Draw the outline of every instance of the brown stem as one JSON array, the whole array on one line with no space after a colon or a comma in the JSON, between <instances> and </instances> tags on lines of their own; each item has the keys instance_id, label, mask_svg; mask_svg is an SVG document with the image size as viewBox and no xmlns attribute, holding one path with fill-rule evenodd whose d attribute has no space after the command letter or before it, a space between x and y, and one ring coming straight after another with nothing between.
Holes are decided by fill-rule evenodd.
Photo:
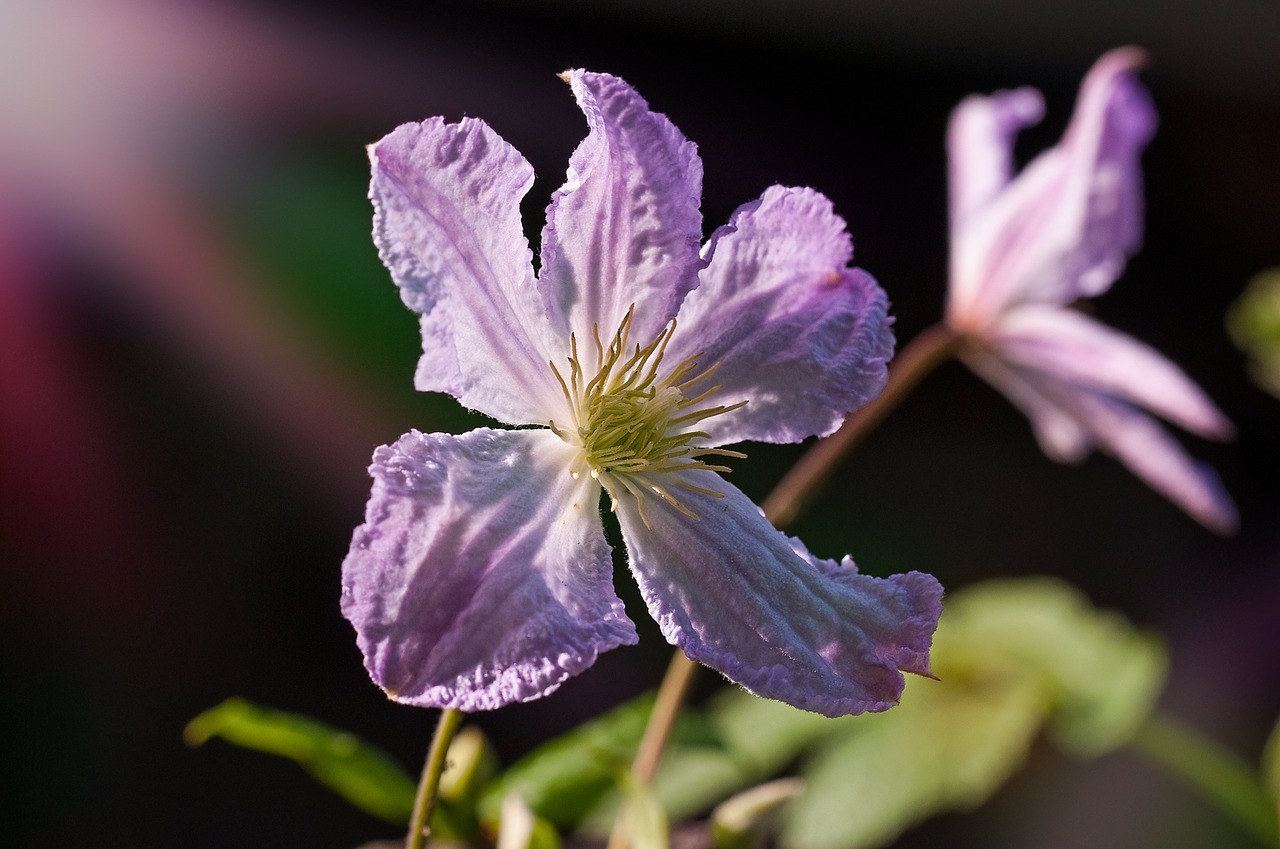
<instances>
[{"instance_id":1,"label":"brown stem","mask_svg":"<svg viewBox=\"0 0 1280 849\"><path fill-rule=\"evenodd\" d=\"M924 331L903 349L890 371L885 389L876 399L849 416L838 431L814 445L783 478L763 503L764 513L775 526L781 528L793 521L839 463L859 440L884 418L926 374L953 353L959 338L956 333L941 323ZM631 770L632 776L639 783L651 781L698 664L676 650L662 683ZM625 811L618 815L606 849L625 849L628 842Z\"/></svg>"},{"instance_id":2,"label":"brown stem","mask_svg":"<svg viewBox=\"0 0 1280 849\"><path fill-rule=\"evenodd\" d=\"M631 774L636 783L647 784L655 773L666 744L699 665L677 649L674 653L659 690L631 768ZM616 817L606 849L624 849L628 844L627 821L625 809Z\"/></svg>"},{"instance_id":3,"label":"brown stem","mask_svg":"<svg viewBox=\"0 0 1280 849\"><path fill-rule=\"evenodd\" d=\"M801 457L763 502L762 509L775 527L782 528L792 523L855 444L885 417L925 375L953 353L959 339L958 335L942 323L927 329L917 336L903 349L890 370L885 389L876 399L851 414L834 434L818 442Z\"/></svg>"}]
</instances>

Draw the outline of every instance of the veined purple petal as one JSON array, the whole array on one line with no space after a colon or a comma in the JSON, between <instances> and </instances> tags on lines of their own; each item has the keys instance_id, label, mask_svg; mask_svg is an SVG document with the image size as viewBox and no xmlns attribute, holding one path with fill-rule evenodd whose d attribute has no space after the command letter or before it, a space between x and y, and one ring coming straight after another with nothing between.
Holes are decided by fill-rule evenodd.
<instances>
[{"instance_id":1,"label":"veined purple petal","mask_svg":"<svg viewBox=\"0 0 1280 849\"><path fill-rule=\"evenodd\" d=\"M550 327L534 281L530 250L521 227L518 203L533 182L532 169L522 156L481 121L468 118L454 125L437 118L401 126L369 149L373 172L370 195L375 207L374 238L407 306L420 313L424 352L417 369L416 384L420 390L447 392L469 407L510 423L543 423L562 405L561 393L546 363L560 356L565 340L549 337Z\"/></svg>"},{"instance_id":2,"label":"veined purple petal","mask_svg":"<svg viewBox=\"0 0 1280 849\"><path fill-rule=\"evenodd\" d=\"M631 330L635 341L646 345L675 314L686 293L696 285L701 224L700 208L702 167L695 148L665 116L651 111L645 101L625 82L613 76L573 70L564 73L586 117L590 132L572 156L566 182L553 196L543 234L539 281L558 329L565 335L571 330L588 339L595 325L606 342L633 303L637 306Z\"/></svg>"},{"instance_id":3,"label":"veined purple petal","mask_svg":"<svg viewBox=\"0 0 1280 849\"><path fill-rule=\"evenodd\" d=\"M1004 189L1012 177L1014 139L1019 130L1040 122L1044 109L1043 97L1034 88L1024 87L1014 90L998 92L988 97L973 95L962 101L953 112L948 125L947 140L950 216L953 228L967 221Z\"/></svg>"},{"instance_id":4,"label":"veined purple petal","mask_svg":"<svg viewBox=\"0 0 1280 849\"><path fill-rule=\"evenodd\" d=\"M973 345L961 352L965 362L1027 414L1043 451L1052 459L1062 462L1079 462L1095 447L1117 458L1142 480L1210 529L1227 535L1234 532L1238 524L1237 510L1213 469L1189 459L1184 450L1153 418L1125 401L1122 397L1052 372L1014 365L999 354Z\"/></svg>"},{"instance_id":5,"label":"veined purple petal","mask_svg":"<svg viewBox=\"0 0 1280 849\"><path fill-rule=\"evenodd\" d=\"M599 513L599 485L589 478L576 481L567 473L573 451L547 430L479 430L459 436L410 432L393 445L377 449L370 471L375 481L364 524L356 530L343 570L342 611L355 627L370 675L393 699L413 705L478 711L543 696L592 664L599 653L638 639L612 587L610 550L604 538Z\"/></svg>"},{"instance_id":6,"label":"veined purple petal","mask_svg":"<svg viewBox=\"0 0 1280 849\"><path fill-rule=\"evenodd\" d=\"M738 209L707 245L708 265L702 272L700 287L690 293L680 311L677 330L666 356L673 363L696 354L703 369L719 364L714 374L691 391L722 387L708 402L727 406L747 399L747 405L700 423L714 445L743 441L794 442L815 434L824 435L836 429L847 414L877 395L883 389L894 344L886 294L865 271L847 268L853 251L843 220L834 214L829 200L813 190L773 186L757 200Z\"/></svg>"},{"instance_id":7,"label":"veined purple petal","mask_svg":"<svg viewBox=\"0 0 1280 849\"><path fill-rule=\"evenodd\" d=\"M1187 375L1157 351L1076 311L1053 306L1024 305L1002 315L990 339L1009 363L1049 373L1064 381L1106 393L1137 404L1190 431L1209 438L1224 439L1230 437L1234 429L1225 416Z\"/></svg>"},{"instance_id":8,"label":"veined purple petal","mask_svg":"<svg viewBox=\"0 0 1280 849\"><path fill-rule=\"evenodd\" d=\"M1044 377L1041 373L1019 370L1005 363L997 352L972 342L961 349L960 356L965 364L999 391L1028 417L1037 440L1045 454L1057 462L1072 463L1081 461L1095 447L1092 436L1073 413L1047 392Z\"/></svg>"},{"instance_id":9,"label":"veined purple petal","mask_svg":"<svg viewBox=\"0 0 1280 849\"><path fill-rule=\"evenodd\" d=\"M1149 97L1135 75L1145 56L1133 47L1106 53L1087 75L1071 122L1060 144L1041 155L989 202L952 221L951 285L947 319L955 328L977 332L1011 304L1032 301L1063 303L1104 291L1120 273L1128 256L1139 248L1142 231L1141 151L1154 132L1156 118Z\"/></svg>"},{"instance_id":10,"label":"veined purple petal","mask_svg":"<svg viewBox=\"0 0 1280 849\"><path fill-rule=\"evenodd\" d=\"M1208 466L1191 460L1182 448L1154 419L1137 409L1100 394L1080 394L1074 399L1079 414L1093 432L1100 448L1124 463L1133 473L1205 526L1222 534L1233 534L1238 526L1238 512L1216 473Z\"/></svg>"},{"instance_id":11,"label":"veined purple petal","mask_svg":"<svg viewBox=\"0 0 1280 849\"><path fill-rule=\"evenodd\" d=\"M774 529L742 493L712 472L684 472L686 482L720 493L720 498L678 486L679 472L661 475L661 482L697 519L691 518L651 491L643 499L643 515L634 494L619 498L618 514L634 573L650 611L667 639L692 658L716 669L754 693L830 716L885 710L898 701L904 684L901 670L929 676L928 652L941 608L942 587L931 576L915 572L882 579L858 574L853 563L813 559L800 544Z\"/></svg>"}]
</instances>

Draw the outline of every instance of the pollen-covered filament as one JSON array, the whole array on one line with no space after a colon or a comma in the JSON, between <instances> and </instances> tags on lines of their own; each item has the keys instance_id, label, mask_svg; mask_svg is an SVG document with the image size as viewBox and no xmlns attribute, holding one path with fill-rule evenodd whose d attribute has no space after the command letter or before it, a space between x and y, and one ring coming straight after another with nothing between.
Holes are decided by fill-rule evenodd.
<instances>
[{"instance_id":1,"label":"pollen-covered filament","mask_svg":"<svg viewBox=\"0 0 1280 849\"><path fill-rule=\"evenodd\" d=\"M658 377L665 352L676 326L674 318L647 346L631 345L629 338L635 305L628 311L606 349L597 328L593 328L595 369L589 378L575 336L571 334L567 379L552 361L552 369L563 390L573 422L569 424L548 423L555 434L581 450L570 471L575 478L587 473L601 482L610 495L616 511L620 488L635 496L642 520L649 524L644 509L645 493L654 493L690 517L697 518L668 488L672 485L720 498L717 492L689 483L684 474L667 478L666 473L700 469L728 472L728 467L707 464L702 458L708 456L745 457L738 451L693 446L695 440L709 436L696 427L701 421L742 406L746 401L730 405L703 405L720 387L715 385L697 392L693 388L714 373L716 366L699 371L696 354Z\"/></svg>"}]
</instances>

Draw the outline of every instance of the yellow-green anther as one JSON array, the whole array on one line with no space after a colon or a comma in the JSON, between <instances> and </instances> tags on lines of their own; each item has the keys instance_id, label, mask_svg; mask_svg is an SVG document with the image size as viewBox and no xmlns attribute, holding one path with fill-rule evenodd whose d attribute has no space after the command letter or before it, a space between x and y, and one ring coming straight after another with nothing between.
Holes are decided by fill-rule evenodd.
<instances>
[{"instance_id":1,"label":"yellow-green anther","mask_svg":"<svg viewBox=\"0 0 1280 849\"><path fill-rule=\"evenodd\" d=\"M644 491L652 492L692 516L664 485L650 478L650 474L703 469L728 472L725 466L707 464L698 457L709 455L742 457L741 452L695 447L693 441L708 436L704 431L689 428L706 419L740 407L747 402L698 408L721 387L713 385L688 398L684 392L707 379L719 364L698 371L698 355L688 357L660 378L659 371L667 347L677 327L674 319L647 345L629 346L634 309L632 305L606 348L600 337L598 327L593 328L596 363L591 378L579 355L577 338L571 333L567 380L554 363L550 365L564 393L573 420L571 426L549 422L552 431L562 439L581 448L581 455L571 472L577 478L585 469L608 489L616 508L618 493L616 485L636 496L642 505ZM710 492L675 478L671 483L700 492Z\"/></svg>"}]
</instances>

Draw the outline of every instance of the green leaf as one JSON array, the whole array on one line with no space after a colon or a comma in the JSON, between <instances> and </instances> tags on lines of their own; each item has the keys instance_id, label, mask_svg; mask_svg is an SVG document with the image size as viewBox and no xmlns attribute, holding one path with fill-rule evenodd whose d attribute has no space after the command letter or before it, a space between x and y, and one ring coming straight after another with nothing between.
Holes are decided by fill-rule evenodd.
<instances>
[{"instance_id":1,"label":"green leaf","mask_svg":"<svg viewBox=\"0 0 1280 849\"><path fill-rule=\"evenodd\" d=\"M535 815L518 795L512 793L503 798L501 805L501 814L496 845L496 849L561 849L561 841L559 835L551 824Z\"/></svg>"},{"instance_id":2,"label":"green leaf","mask_svg":"<svg viewBox=\"0 0 1280 849\"><path fill-rule=\"evenodd\" d=\"M792 762L806 746L838 729L840 721L796 709L777 701L759 698L739 690L726 690L710 701L703 716L683 710L674 738L663 757L651 787L672 822L679 822L707 811L732 794L770 778ZM616 816L618 801L607 786L579 826L584 833L607 834Z\"/></svg>"},{"instance_id":3,"label":"green leaf","mask_svg":"<svg viewBox=\"0 0 1280 849\"><path fill-rule=\"evenodd\" d=\"M650 785L632 780L628 772L623 772L618 778L623 791L623 816L628 840L627 845L636 849L669 849L668 818L665 810Z\"/></svg>"},{"instance_id":4,"label":"green leaf","mask_svg":"<svg viewBox=\"0 0 1280 849\"><path fill-rule=\"evenodd\" d=\"M1202 798L1256 837L1263 846L1276 847L1278 843L1277 804L1280 800L1266 788L1266 778L1232 751L1194 729L1171 718L1157 715L1149 718L1132 741L1133 747L1200 794Z\"/></svg>"},{"instance_id":5,"label":"green leaf","mask_svg":"<svg viewBox=\"0 0 1280 849\"><path fill-rule=\"evenodd\" d=\"M643 733L654 699L650 693L622 705L537 748L513 765L482 793L479 809L482 822L497 822L503 798L512 793L518 794L536 815L565 830L571 829L616 786L618 775L626 772ZM699 712L685 709L672 732L675 740L690 743L698 740L709 742L710 731Z\"/></svg>"},{"instance_id":6,"label":"green leaf","mask_svg":"<svg viewBox=\"0 0 1280 849\"><path fill-rule=\"evenodd\" d=\"M998 674L990 676L955 676L944 683L911 679L901 705L885 713L866 716L807 762L803 773L809 789L789 809L784 830L784 845L814 849L850 849L887 843L907 827L940 810L975 807L1001 786L1022 762L1048 712L1048 700L1034 679Z\"/></svg>"},{"instance_id":7,"label":"green leaf","mask_svg":"<svg viewBox=\"0 0 1280 849\"><path fill-rule=\"evenodd\" d=\"M714 849L749 849L762 843L766 825L778 807L799 795L804 790L804 782L796 778L784 778L756 786L731 797L714 809L711 818L711 835Z\"/></svg>"},{"instance_id":8,"label":"green leaf","mask_svg":"<svg viewBox=\"0 0 1280 849\"><path fill-rule=\"evenodd\" d=\"M1030 676L1038 681L1051 704L1051 732L1055 742L1072 754L1090 757L1118 747L1130 739L1149 714L1166 677L1167 659L1161 643L1154 635L1137 630L1120 615L1095 608L1080 592L1053 577L989 581L957 593L947 606L940 638L935 643L935 669L944 681L952 669Z\"/></svg>"},{"instance_id":9,"label":"green leaf","mask_svg":"<svg viewBox=\"0 0 1280 849\"><path fill-rule=\"evenodd\" d=\"M1080 593L1058 580L1036 578L987 582L950 595L932 650L932 666L940 680L910 679L901 704L888 712L843 720L840 738L827 740L802 770L809 790L790 807L783 834L783 845L811 849L855 849L883 844L920 819L944 810L970 808L983 802L1012 775L1046 722L1055 740L1070 752L1092 756L1128 741L1149 713L1164 676L1165 658L1157 640L1136 630L1117 615L1094 609Z\"/></svg>"},{"instance_id":10,"label":"green leaf","mask_svg":"<svg viewBox=\"0 0 1280 849\"><path fill-rule=\"evenodd\" d=\"M1258 274L1250 281L1241 297L1229 308L1226 321L1229 334L1237 346L1249 356L1249 368L1254 381L1273 395L1280 396L1280 269L1272 269Z\"/></svg>"},{"instance_id":11,"label":"green leaf","mask_svg":"<svg viewBox=\"0 0 1280 849\"><path fill-rule=\"evenodd\" d=\"M470 809L474 808L481 792L495 777L499 770L499 761L490 743L481 730L474 726L465 726L458 731L449 746L446 757L447 765L441 776L439 787L439 797L441 801Z\"/></svg>"},{"instance_id":12,"label":"green leaf","mask_svg":"<svg viewBox=\"0 0 1280 849\"><path fill-rule=\"evenodd\" d=\"M1280 825L1280 720L1278 720L1265 747L1262 762L1262 773L1268 789L1276 804L1278 825Z\"/></svg>"},{"instance_id":13,"label":"green leaf","mask_svg":"<svg viewBox=\"0 0 1280 849\"><path fill-rule=\"evenodd\" d=\"M215 736L240 746L290 758L321 782L361 809L396 824L408 823L416 786L412 778L386 754L352 735L305 716L261 707L239 698L232 698L192 719L184 731L184 739L190 746L199 746Z\"/></svg>"},{"instance_id":14,"label":"green leaf","mask_svg":"<svg viewBox=\"0 0 1280 849\"><path fill-rule=\"evenodd\" d=\"M711 701L706 709L715 745L673 745L664 757L654 781L655 791L673 820L678 821L707 810L731 794L761 782L777 774L805 749L823 738L838 732L847 719L837 720L797 709L778 701L759 698L740 690L728 690Z\"/></svg>"}]
</instances>

